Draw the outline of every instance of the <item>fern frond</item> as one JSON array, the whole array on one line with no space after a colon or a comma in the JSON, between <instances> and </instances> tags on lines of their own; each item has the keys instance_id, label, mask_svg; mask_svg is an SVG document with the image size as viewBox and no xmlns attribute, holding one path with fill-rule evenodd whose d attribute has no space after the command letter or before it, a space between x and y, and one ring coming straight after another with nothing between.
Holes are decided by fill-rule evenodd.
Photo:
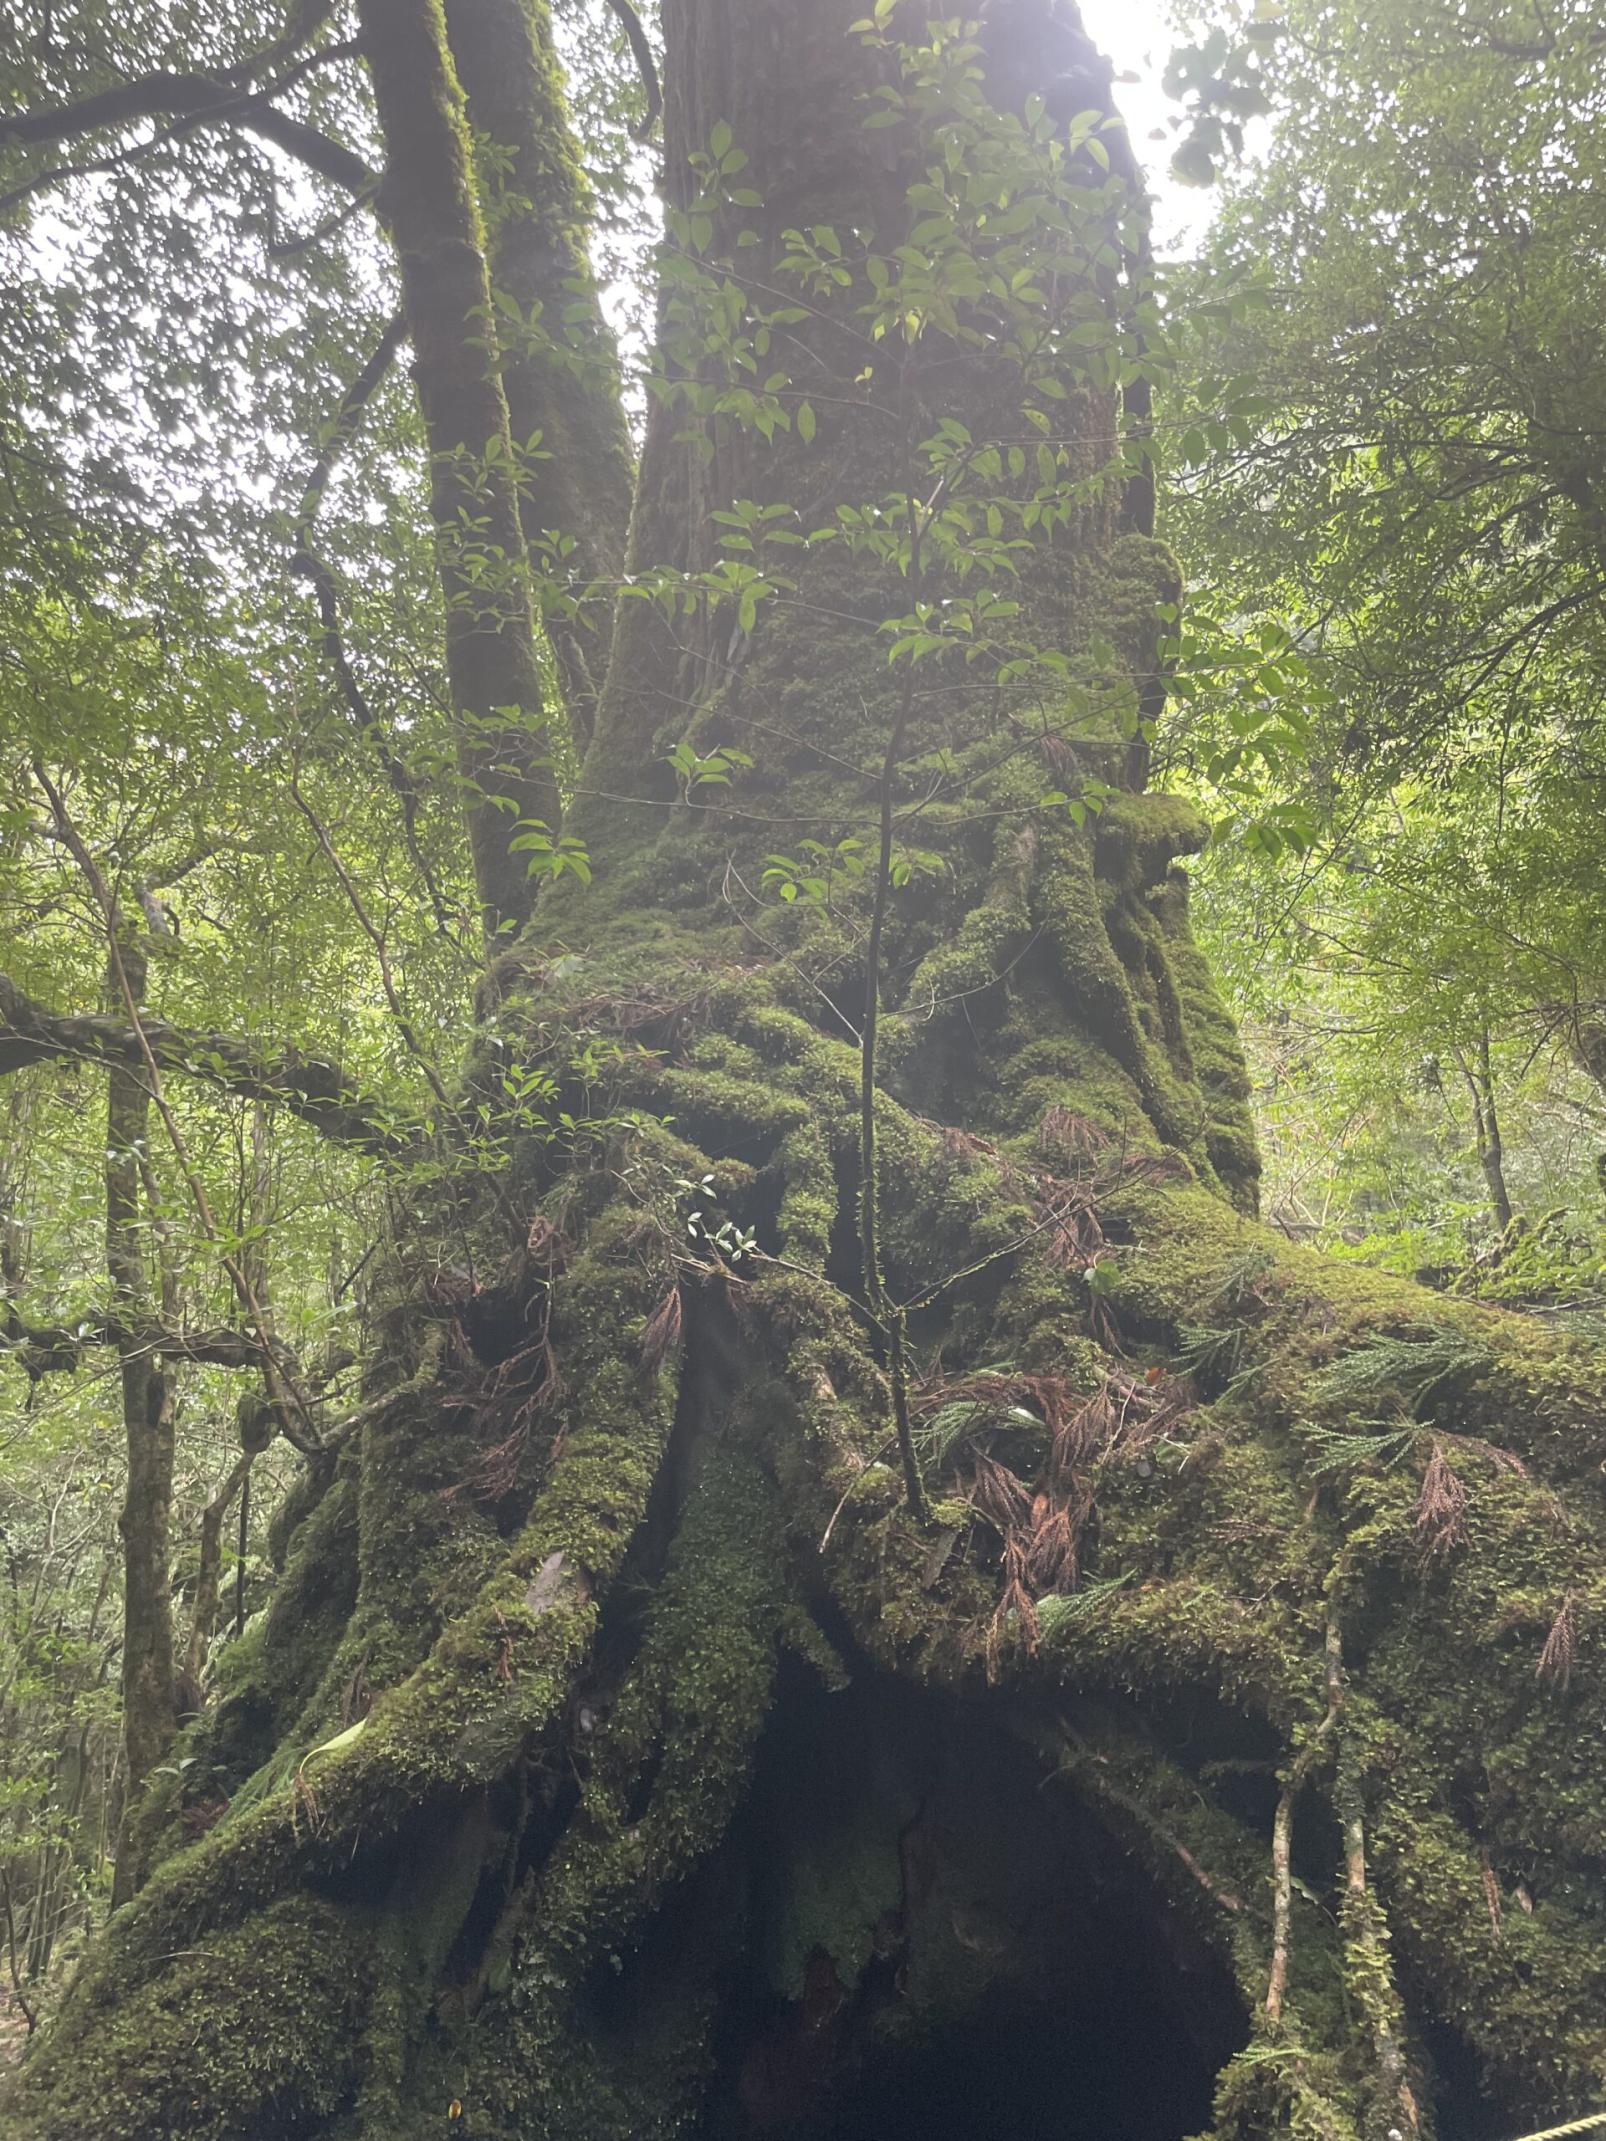
<instances>
[{"instance_id":1,"label":"fern frond","mask_svg":"<svg viewBox=\"0 0 1606 2141\"><path fill-rule=\"evenodd\" d=\"M1112 1577L1088 1582L1074 1592L1049 1596L1036 1601L1036 1612L1039 1629L1045 1637L1060 1637L1077 1624L1087 1619L1130 1581L1133 1572L1129 1570Z\"/></svg>"},{"instance_id":2,"label":"fern frond","mask_svg":"<svg viewBox=\"0 0 1606 2141\"><path fill-rule=\"evenodd\" d=\"M1277 1261L1276 1251L1264 1244L1256 1244L1229 1261L1221 1270L1213 1298L1216 1303L1236 1308L1251 1300L1264 1306L1267 1296L1263 1288L1274 1272Z\"/></svg>"},{"instance_id":3,"label":"fern frond","mask_svg":"<svg viewBox=\"0 0 1606 2141\"><path fill-rule=\"evenodd\" d=\"M1178 1362L1182 1371L1199 1377L1233 1376L1239 1365L1244 1335L1242 1326L1230 1326L1226 1329L1184 1325L1178 1332Z\"/></svg>"},{"instance_id":4,"label":"fern frond","mask_svg":"<svg viewBox=\"0 0 1606 2141\"><path fill-rule=\"evenodd\" d=\"M1319 1477L1376 1462L1389 1469L1406 1455L1417 1437L1418 1429L1413 1422L1384 1432L1340 1432L1305 1423L1296 1430L1306 1443L1308 1468Z\"/></svg>"},{"instance_id":5,"label":"fern frond","mask_svg":"<svg viewBox=\"0 0 1606 2141\"><path fill-rule=\"evenodd\" d=\"M1313 1393L1320 1402L1346 1406L1371 1401L1388 1394L1396 1395L1422 1417L1433 1394L1446 1384L1482 1373L1492 1361L1486 1346L1462 1332L1430 1326L1419 1336L1375 1335L1328 1367L1316 1381Z\"/></svg>"}]
</instances>

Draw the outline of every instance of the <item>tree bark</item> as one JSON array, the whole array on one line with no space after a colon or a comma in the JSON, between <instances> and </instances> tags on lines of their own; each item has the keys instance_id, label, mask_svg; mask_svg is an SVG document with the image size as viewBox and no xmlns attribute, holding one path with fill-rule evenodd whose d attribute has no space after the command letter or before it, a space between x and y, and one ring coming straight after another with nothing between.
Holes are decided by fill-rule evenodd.
<instances>
[{"instance_id":1,"label":"tree bark","mask_svg":"<svg viewBox=\"0 0 1606 2141\"><path fill-rule=\"evenodd\" d=\"M513 440L532 454L517 501L571 732L582 751L590 738L607 656L615 587L623 570L633 479L615 346L594 291L586 245L591 205L568 115L546 0L449 0L446 13L452 59L466 96L469 124L491 147L480 159L490 227L489 272L502 349L501 372Z\"/></svg>"},{"instance_id":2,"label":"tree bark","mask_svg":"<svg viewBox=\"0 0 1606 2141\"><path fill-rule=\"evenodd\" d=\"M1502 1235L1511 1227L1514 1215L1504 1171L1504 1147L1493 1077L1488 1032L1484 1028L1479 1039L1475 1062L1471 1067L1462 1059L1462 1067L1472 1104L1479 1161L1489 1195L1491 1212Z\"/></svg>"},{"instance_id":3,"label":"tree bark","mask_svg":"<svg viewBox=\"0 0 1606 2141\"><path fill-rule=\"evenodd\" d=\"M202 1690L208 1655L216 1627L220 1602L223 1527L233 1506L246 1490L254 1454L248 1450L238 1457L203 1509L199 1537L199 1557L186 1654L186 1677L192 1690Z\"/></svg>"},{"instance_id":4,"label":"tree bark","mask_svg":"<svg viewBox=\"0 0 1606 2141\"><path fill-rule=\"evenodd\" d=\"M432 508L446 611L447 659L474 867L488 938L527 919L533 901L524 864L509 845L521 821L537 820L556 828L560 808L532 617L529 564L517 501L518 464L496 356L495 320L460 87L451 61L441 0L365 0L358 13L389 158L379 200L395 246L430 459Z\"/></svg>"},{"instance_id":5,"label":"tree bark","mask_svg":"<svg viewBox=\"0 0 1606 2141\"><path fill-rule=\"evenodd\" d=\"M146 1781L169 1748L176 1728L170 1544L175 1444L172 1382L162 1354L130 1337L118 1345L127 1472L119 1529L123 1544L124 1600L121 1684L124 1806L113 1881L113 1904L126 1901L138 1886L137 1818ZM152 1104L148 1083L138 1070L113 1067L107 1075L106 1254L114 1317L131 1332L151 1317L151 1286L148 1262L152 1220L141 1191ZM143 998L144 961L136 945L125 938L119 956L136 1004Z\"/></svg>"}]
</instances>

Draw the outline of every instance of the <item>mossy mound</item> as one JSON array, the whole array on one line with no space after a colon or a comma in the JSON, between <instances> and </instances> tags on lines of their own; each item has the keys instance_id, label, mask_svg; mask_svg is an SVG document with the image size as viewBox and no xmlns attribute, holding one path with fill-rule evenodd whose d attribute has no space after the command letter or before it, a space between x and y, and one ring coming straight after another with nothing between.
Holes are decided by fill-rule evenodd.
<instances>
[{"instance_id":1,"label":"mossy mound","mask_svg":"<svg viewBox=\"0 0 1606 2141\"><path fill-rule=\"evenodd\" d=\"M166 1808L168 1857L92 1959L9 2112L19 2135L430 2133L455 2099L483 2134L739 2133L762 2086L802 2089L795 2131L941 2033L928 1926L886 1841L916 1786L890 1778L879 1842L789 1816L762 1749L796 1731L797 1678L928 1707L891 1771L939 1732L1035 1781L1061 1848L1117 1854L1137 1918L1197 1960L1154 1997L1202 2001L1191 2025L1220 2071L1213 2133L1382 2134L1431 2108L1470 2060L1513 2120L1575 2110L1606 2083L1599 1473L1606 1423L1600 1363L1531 1325L1288 1247L1247 1215L1253 1175L1217 1165L1210 1130L1245 1105L1229 1029L1192 951L1173 859L1187 821L1135 796L1111 825L1012 848L1007 901L989 864L947 941L992 963L974 990L924 998L881 1101L889 1284L916 1304L917 1410L936 1529L912 1521L891 1459L885 1374L852 1269L858 1053L795 971L810 935L776 963L645 950L620 932L525 955L541 992L507 991L494 1021L501 1048L592 1041L615 1017L614 1102L648 1110L647 1126L497 1195L473 1224L489 1281L443 1316L437 1291L397 1307L392 1403L301 1504L267 1626ZM951 1785L943 1820L968 1910L1007 1924L1023 1874L988 1859L991 1815ZM1003 2015L1012 1996L981 1933L941 1964L975 1973L952 2016ZM750 1891L753 1824L780 1829L762 1911ZM729 1972L763 1953L763 2013L732 2004ZM909 995L933 966L912 921ZM227 1808L190 1844L184 1805ZM1282 1802L1292 1846L1279 1903L1276 1836ZM800 2030L821 2071L798 2082Z\"/></svg>"}]
</instances>

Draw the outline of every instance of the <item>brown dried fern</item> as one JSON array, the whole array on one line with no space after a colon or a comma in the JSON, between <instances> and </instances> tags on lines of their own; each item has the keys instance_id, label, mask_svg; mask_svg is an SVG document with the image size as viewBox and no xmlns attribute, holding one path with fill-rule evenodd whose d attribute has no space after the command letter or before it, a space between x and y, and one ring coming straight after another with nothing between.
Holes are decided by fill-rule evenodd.
<instances>
[{"instance_id":1,"label":"brown dried fern","mask_svg":"<svg viewBox=\"0 0 1606 2141\"><path fill-rule=\"evenodd\" d=\"M1077 1578L1080 1525L1076 1508L1055 1496L1041 1492L1033 1501L1030 1529L1025 1541L1023 1574L1035 1597L1075 1588Z\"/></svg>"},{"instance_id":2,"label":"brown dried fern","mask_svg":"<svg viewBox=\"0 0 1606 2141\"><path fill-rule=\"evenodd\" d=\"M1119 1427L1121 1417L1107 1384L1062 1417L1055 1429L1052 1440L1052 1460L1054 1473L1060 1481L1066 1480L1095 1453L1107 1446Z\"/></svg>"},{"instance_id":3,"label":"brown dried fern","mask_svg":"<svg viewBox=\"0 0 1606 2141\"><path fill-rule=\"evenodd\" d=\"M1032 1500L1029 1490L1014 1472L984 1452L975 1455L969 1498L972 1505L1006 1542L1019 1534L1031 1518Z\"/></svg>"},{"instance_id":4,"label":"brown dried fern","mask_svg":"<svg viewBox=\"0 0 1606 2141\"><path fill-rule=\"evenodd\" d=\"M1028 1655L1035 1653L1040 1639L1040 1625L1032 1597L1024 1579L1025 1547L1019 1536L1009 1536L1004 1541L1004 1585L1001 1597L989 1626L986 1647L986 1669L989 1680L996 1679L1000 1660L1013 1626Z\"/></svg>"},{"instance_id":5,"label":"brown dried fern","mask_svg":"<svg viewBox=\"0 0 1606 2141\"><path fill-rule=\"evenodd\" d=\"M1442 1443L1435 1438L1415 1507L1415 1525L1419 1549L1426 1563L1444 1557L1465 1539L1467 1494L1465 1486L1446 1457Z\"/></svg>"},{"instance_id":6,"label":"brown dried fern","mask_svg":"<svg viewBox=\"0 0 1606 2141\"><path fill-rule=\"evenodd\" d=\"M1570 1592L1564 1599L1548 1634L1536 1667L1536 1677L1559 1692L1564 1692L1570 1683L1577 1656L1577 1615L1574 1597Z\"/></svg>"},{"instance_id":7,"label":"brown dried fern","mask_svg":"<svg viewBox=\"0 0 1606 2141\"><path fill-rule=\"evenodd\" d=\"M641 1343L642 1366L650 1373L657 1374L680 1343L683 1324L683 1313L680 1287L678 1282L671 1284L665 1295L644 1324Z\"/></svg>"}]
</instances>

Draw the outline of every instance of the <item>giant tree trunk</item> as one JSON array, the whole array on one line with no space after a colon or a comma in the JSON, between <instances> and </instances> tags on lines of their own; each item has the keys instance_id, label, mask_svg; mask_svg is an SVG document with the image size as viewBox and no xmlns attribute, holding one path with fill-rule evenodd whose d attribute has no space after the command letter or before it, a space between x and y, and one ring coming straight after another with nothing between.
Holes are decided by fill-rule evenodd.
<instances>
[{"instance_id":1,"label":"giant tree trunk","mask_svg":"<svg viewBox=\"0 0 1606 2141\"><path fill-rule=\"evenodd\" d=\"M553 1072L552 1120L512 1122L514 1166L453 1214L472 1262L398 1242L399 1293L362 1437L311 1468L284 1515L276 1598L238 1691L196 1730L156 1872L111 1926L23 2078L7 2131L36 2137L597 2136L1043 2131L1348 2137L1463 2130L1479 2075L1514 2124L1591 2109L1606 2086L1599 1480L1606 1435L1600 1367L1523 1325L1292 1249L1259 1228L1243 1061L1186 921L1192 811L1137 789L1130 709L1153 705L1172 561L1133 521L1112 446L1118 378L1075 375L1055 408L1052 488L1075 503L1018 555L1018 644L1067 656L1060 703L1035 664L888 664L886 622L954 591L936 564L811 544L755 618L626 603L571 824L597 867L588 890L560 879L492 980L468 1079L495 1097L509 1068ZM799 531L898 495L946 418L978 442L1038 439L1007 358L937 329L889 362L829 280L781 331L788 421L773 446L689 394L655 405L639 482L633 568L710 571L733 502L794 507ZM770 287L798 229L912 240L908 185L942 157L941 116L866 131L858 95L892 63L846 34L859 0L665 0L669 192L694 217L692 158L726 125L749 156L748 276ZM1048 0L994 0L985 26L992 96L1067 121L1108 90L1067 10ZM873 855L884 815L925 858L905 885L800 854ZM897 1340L931 1520L918 1521L894 1457ZM1114 206L1081 288L1116 308L1131 255ZM831 878L821 898L764 899L765 873ZM684 377L720 375L670 307ZM865 1139L860 1072L875 1024L873 1141Z\"/></svg>"}]
</instances>

